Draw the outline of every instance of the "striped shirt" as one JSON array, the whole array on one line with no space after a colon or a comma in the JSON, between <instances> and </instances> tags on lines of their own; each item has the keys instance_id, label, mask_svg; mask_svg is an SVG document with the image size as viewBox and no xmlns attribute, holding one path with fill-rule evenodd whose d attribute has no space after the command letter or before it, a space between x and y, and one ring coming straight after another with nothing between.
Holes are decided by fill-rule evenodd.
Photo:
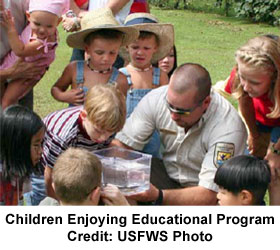
<instances>
[{"instance_id":1,"label":"striped shirt","mask_svg":"<svg viewBox=\"0 0 280 250\"><path fill-rule=\"evenodd\" d=\"M41 165L53 168L56 160L60 154L70 147L83 148L91 151L107 147L114 137L112 136L106 141L102 143L97 143L92 141L84 129L82 125L82 121L80 115L83 106L78 106L64 109L54 112L48 115L44 118L44 122L46 127L46 131L43 144L43 152L41 160Z\"/></svg>"}]
</instances>

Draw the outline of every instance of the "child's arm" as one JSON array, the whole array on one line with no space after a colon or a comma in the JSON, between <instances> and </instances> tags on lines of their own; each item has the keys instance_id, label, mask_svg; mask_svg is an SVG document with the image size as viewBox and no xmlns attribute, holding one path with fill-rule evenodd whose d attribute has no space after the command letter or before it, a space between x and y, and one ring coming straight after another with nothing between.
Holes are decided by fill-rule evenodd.
<instances>
[{"instance_id":1,"label":"child's arm","mask_svg":"<svg viewBox=\"0 0 280 250\"><path fill-rule=\"evenodd\" d=\"M107 184L105 188L101 191L101 197L103 202L107 205L129 205L128 201L126 199L122 193L120 191L117 186L111 184Z\"/></svg>"},{"instance_id":2,"label":"child's arm","mask_svg":"<svg viewBox=\"0 0 280 250\"><path fill-rule=\"evenodd\" d=\"M160 71L160 86L167 85L169 82L169 78L166 72L165 72L161 70Z\"/></svg>"},{"instance_id":3,"label":"child's arm","mask_svg":"<svg viewBox=\"0 0 280 250\"><path fill-rule=\"evenodd\" d=\"M72 84L72 80L73 72L76 72L76 62L71 62L73 63L68 64L64 70L61 76L54 85L51 90L51 93L54 98L59 101L69 103L75 105L79 105L83 104L84 100L84 94L82 90L78 88L76 89L72 89L67 91L68 87Z\"/></svg>"},{"instance_id":4,"label":"child's arm","mask_svg":"<svg viewBox=\"0 0 280 250\"><path fill-rule=\"evenodd\" d=\"M111 9L114 15L115 15L131 0L117 0L119 1L113 0L109 0L106 6L107 7Z\"/></svg>"},{"instance_id":5,"label":"child's arm","mask_svg":"<svg viewBox=\"0 0 280 250\"><path fill-rule=\"evenodd\" d=\"M126 76L122 73L120 72L118 77L117 80L116 88L118 88L124 95L126 97L128 89L129 89L129 87Z\"/></svg>"},{"instance_id":6,"label":"child's arm","mask_svg":"<svg viewBox=\"0 0 280 250\"><path fill-rule=\"evenodd\" d=\"M262 143L258 140L261 139L258 129L256 125L255 112L252 99L249 95L245 94L238 99L239 107L241 114L244 119L249 131L248 140L248 146L251 154L256 155L258 151L259 147L258 146Z\"/></svg>"},{"instance_id":7,"label":"child's arm","mask_svg":"<svg viewBox=\"0 0 280 250\"><path fill-rule=\"evenodd\" d=\"M42 48L38 50L36 49L42 44L38 41L33 41L27 44L24 44L19 38L17 31L15 27L14 19L11 14L11 10L5 10L3 14L3 19L1 23L7 30L7 34L9 42L10 45L12 50L16 55L20 57L31 56L39 54L43 52L43 48Z\"/></svg>"}]
</instances>

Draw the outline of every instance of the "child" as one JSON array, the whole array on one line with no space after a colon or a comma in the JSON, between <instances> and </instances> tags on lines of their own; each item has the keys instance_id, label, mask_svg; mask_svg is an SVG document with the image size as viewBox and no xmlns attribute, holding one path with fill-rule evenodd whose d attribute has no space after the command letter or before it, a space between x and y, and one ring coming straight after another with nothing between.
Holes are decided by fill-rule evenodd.
<instances>
[{"instance_id":1,"label":"child","mask_svg":"<svg viewBox=\"0 0 280 250\"><path fill-rule=\"evenodd\" d=\"M0 124L1 141L0 142L1 158L2 166L0 163L0 205L19 205L23 203L23 189L28 186L28 178L31 173L38 171L38 163L40 159L42 151L42 143L45 130L43 122L37 114L25 107L17 105L8 107L1 115Z\"/></svg>"},{"instance_id":2,"label":"child","mask_svg":"<svg viewBox=\"0 0 280 250\"><path fill-rule=\"evenodd\" d=\"M175 44L172 49L170 51L167 56L160 60L159 59L158 66L162 71L163 71L167 73L169 78L169 80L171 76L177 67L177 54Z\"/></svg>"},{"instance_id":3,"label":"child","mask_svg":"<svg viewBox=\"0 0 280 250\"><path fill-rule=\"evenodd\" d=\"M51 185L52 181L51 172L57 157L69 147L83 148L91 151L109 146L114 134L122 129L125 121L126 112L125 107L125 96L117 89L112 85L97 84L91 88L87 94L84 106L74 107L61 110L49 114L44 120L46 128L46 133L44 139L41 163L45 168L45 174L46 190L48 195L55 198L55 195ZM38 180L33 180L33 186L37 186L43 183ZM39 197L37 193L32 195Z\"/></svg>"},{"instance_id":4,"label":"child","mask_svg":"<svg viewBox=\"0 0 280 250\"><path fill-rule=\"evenodd\" d=\"M69 148L59 156L53 168L52 177L53 181L52 185L59 202L56 200L50 197L45 198L39 205L95 205L99 203L101 187L101 180L102 166L100 160L92 153L84 149L78 148ZM106 199L104 198L105 203L107 201L114 202L115 205L129 205L125 198L120 192L118 188L114 186L117 190L118 195L110 196ZM106 197L106 192L103 192L103 196Z\"/></svg>"},{"instance_id":5,"label":"child","mask_svg":"<svg viewBox=\"0 0 280 250\"><path fill-rule=\"evenodd\" d=\"M29 23L21 34L19 39L10 10L4 12L2 25L6 28L9 41L12 51L5 57L4 61L1 65L1 69L7 68L14 64L19 57L23 57L27 61L35 61L41 58L40 65L45 66L36 79L26 80L28 79L22 79L11 81L8 85L2 100L2 105L3 109L12 104L15 104L22 97L27 94L42 77L49 66L54 61L55 55L55 50L57 46L58 38L57 27L61 19L61 15L65 8L67 0L58 0L54 1L50 0L39 1L35 0L30 0L29 7L29 11L26 13Z\"/></svg>"},{"instance_id":6,"label":"child","mask_svg":"<svg viewBox=\"0 0 280 250\"><path fill-rule=\"evenodd\" d=\"M127 104L127 116L128 118L140 100L150 91L155 88L168 84L168 78L167 74L159 69L152 66L152 63L156 63L160 59L166 56L173 46L173 26L170 24L158 24L156 18L150 14L144 13L136 13L128 16L125 21L125 25L134 27L139 30L140 34L137 40L127 46L126 50L121 50L121 55L126 59L130 61L128 65L124 68L119 70L126 75L128 83L128 88L126 104ZM150 153L154 156L159 157L158 151L159 149L160 143L158 134L155 134L150 141L150 144L144 148L144 152Z\"/></svg>"},{"instance_id":7,"label":"child","mask_svg":"<svg viewBox=\"0 0 280 250\"><path fill-rule=\"evenodd\" d=\"M270 170L268 164L264 161L257 158L253 156L245 155L240 155L242 156L237 156L225 161L223 165L219 167L216 173L214 181L219 187L219 191L217 195L217 198L220 205L263 205L265 201L263 201L265 194L270 182Z\"/></svg>"},{"instance_id":8,"label":"child","mask_svg":"<svg viewBox=\"0 0 280 250\"><path fill-rule=\"evenodd\" d=\"M81 105L84 101L84 94L97 83L110 84L117 82L117 86L126 94L123 88L125 88L127 84L126 77L121 74L120 75L118 70L112 66L115 61L121 46L126 45L135 39L138 35L138 31L133 28L120 26L113 16L112 11L108 8L107 8L89 12L82 18L81 27L82 25L81 31L68 35L67 42L69 46L74 48L85 49L90 58L86 61L75 61L70 63L65 69L62 75L54 85L52 88L51 92L54 98L59 101L66 102L73 105ZM71 90L67 90L69 86L71 86Z\"/></svg>"},{"instance_id":9,"label":"child","mask_svg":"<svg viewBox=\"0 0 280 250\"><path fill-rule=\"evenodd\" d=\"M237 50L235 56L237 64L230 77L225 88L228 93L232 93L238 98L239 108L247 126L249 131L248 146L250 153L258 157L262 158L266 155L270 141L272 146L280 140L280 58L279 39L265 36L259 36L250 40L243 46Z\"/></svg>"}]
</instances>

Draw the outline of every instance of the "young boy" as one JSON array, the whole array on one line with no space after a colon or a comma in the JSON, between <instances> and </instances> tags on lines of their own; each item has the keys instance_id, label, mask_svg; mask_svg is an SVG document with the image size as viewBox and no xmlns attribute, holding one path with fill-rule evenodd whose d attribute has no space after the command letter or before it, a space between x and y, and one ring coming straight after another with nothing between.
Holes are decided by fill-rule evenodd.
<instances>
[{"instance_id":1,"label":"young boy","mask_svg":"<svg viewBox=\"0 0 280 250\"><path fill-rule=\"evenodd\" d=\"M264 197L269 185L271 179L270 174L270 170L268 164L264 161L257 158L253 156L245 155L241 155L232 158L224 162L222 166L217 170L214 181L219 187L219 191L217 195L217 198L220 205L264 205Z\"/></svg>"},{"instance_id":2,"label":"young boy","mask_svg":"<svg viewBox=\"0 0 280 250\"><path fill-rule=\"evenodd\" d=\"M84 106L73 107L53 112L43 119L46 127L46 131L43 146L43 152L41 160L41 164L45 167L45 179L47 195L56 198L52 187L52 169L59 155L70 147L83 148L91 151L103 148L108 146L113 138L113 134L121 130L125 121L126 112L124 95L117 89L111 85L98 84L91 88L87 94ZM37 190L36 185L33 180L33 190Z\"/></svg>"},{"instance_id":3,"label":"young boy","mask_svg":"<svg viewBox=\"0 0 280 250\"><path fill-rule=\"evenodd\" d=\"M108 8L107 8L89 12L82 18L81 27L81 31L70 34L67 38L67 44L71 47L85 50L88 56L87 61L74 61L67 65L62 75L53 86L51 92L53 96L56 100L74 105L83 105L85 93L93 86L97 83L109 83L113 84L117 83L118 88L120 88L126 96L126 92L123 90L127 85L127 81L125 76L119 73L119 72L113 65L117 57L120 47L127 45L131 42L136 39L139 33L135 28L120 26L113 16L112 11ZM71 86L71 90L67 90L69 86Z\"/></svg>"},{"instance_id":4,"label":"young boy","mask_svg":"<svg viewBox=\"0 0 280 250\"><path fill-rule=\"evenodd\" d=\"M152 66L153 63L157 63L159 59L161 59L166 56L173 47L174 39L174 35L173 26L170 24L166 24L158 23L157 19L152 15L147 13L136 13L128 16L125 21L125 25L136 28L140 32L138 39L129 44L126 49L121 49L121 54L125 59L129 61L128 65L125 67L120 69L121 72L126 75L128 83L127 90L128 90L126 103L127 107L127 116L128 118L140 100L149 92L153 89L168 84L169 79L167 74L158 68ZM158 134L155 132L150 141L143 150L145 152L151 154L156 157L159 157L158 151L159 151L160 142Z\"/></svg>"},{"instance_id":5,"label":"young boy","mask_svg":"<svg viewBox=\"0 0 280 250\"><path fill-rule=\"evenodd\" d=\"M39 205L96 205L99 203L101 186L101 180L102 166L100 160L92 153L84 149L76 148L69 148L59 156L53 168L52 177L53 180L52 185L58 200L48 197L43 200ZM102 194L103 196L103 201L108 205L128 205L128 203L117 187L115 187L116 193L115 191L114 196L109 192L105 190Z\"/></svg>"}]
</instances>

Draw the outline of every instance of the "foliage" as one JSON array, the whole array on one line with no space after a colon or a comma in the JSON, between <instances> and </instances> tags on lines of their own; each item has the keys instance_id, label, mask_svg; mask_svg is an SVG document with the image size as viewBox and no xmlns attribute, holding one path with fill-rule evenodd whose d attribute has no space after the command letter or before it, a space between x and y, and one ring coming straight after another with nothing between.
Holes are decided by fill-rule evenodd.
<instances>
[{"instance_id":1,"label":"foliage","mask_svg":"<svg viewBox=\"0 0 280 250\"><path fill-rule=\"evenodd\" d=\"M280 17L276 17L275 12L280 9L280 0L243 0L245 1L241 1L236 5L236 9L237 16L249 17L251 19L256 22L267 22L271 24L278 25L279 25L280 21Z\"/></svg>"},{"instance_id":2,"label":"foliage","mask_svg":"<svg viewBox=\"0 0 280 250\"><path fill-rule=\"evenodd\" d=\"M248 18L254 22L265 22L276 26L280 24L280 0L207 0L209 1L203 0L153 0L149 0L149 3L154 6L158 7L162 9L186 9L196 11L200 11L204 12L222 14L222 15L231 16L243 17Z\"/></svg>"}]
</instances>

